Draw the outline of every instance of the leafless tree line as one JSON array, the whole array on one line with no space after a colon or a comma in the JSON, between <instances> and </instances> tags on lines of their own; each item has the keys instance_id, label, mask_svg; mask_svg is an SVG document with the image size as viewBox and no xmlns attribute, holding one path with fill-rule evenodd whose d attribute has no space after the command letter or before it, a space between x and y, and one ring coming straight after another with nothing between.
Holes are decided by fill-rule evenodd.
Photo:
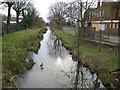
<instances>
[{"instance_id":1,"label":"leafless tree line","mask_svg":"<svg viewBox=\"0 0 120 90\"><path fill-rule=\"evenodd\" d=\"M7 28L11 27L10 26L11 16L11 9L13 9L16 13L16 22L18 26L20 22L19 19L20 21L19 17L22 16L23 18L23 22L22 23L26 24L26 25L28 29L30 25L31 26L39 21L42 21L43 22L42 18L40 18L37 11L34 6L32 2L32 0L2 0L0 3L1 4L5 6L3 7L7 7L8 11L7 20ZM32 23L29 23L29 18L31 20L32 19ZM10 29L7 29L7 32L10 32L8 30Z\"/></svg>"},{"instance_id":2,"label":"leafless tree line","mask_svg":"<svg viewBox=\"0 0 120 90\"><path fill-rule=\"evenodd\" d=\"M84 35L84 30L87 14L88 10L91 9L97 5L95 5L97 1L98 0L76 0L68 3L64 2L58 2L54 4L50 7L49 19L52 24L53 25L57 25L57 27L59 30L62 24L63 24L62 20L64 19L65 20L64 22L68 20L68 19L72 19L72 20L74 23L77 29L77 33L76 37L77 41L76 39L77 43L75 44L77 44L77 48L81 47L80 46L80 41ZM78 56L80 55L79 48L78 50Z\"/></svg>"},{"instance_id":3,"label":"leafless tree line","mask_svg":"<svg viewBox=\"0 0 120 90\"><path fill-rule=\"evenodd\" d=\"M69 19L73 19L75 23L79 24L79 26L84 27L85 23L85 20L87 15L87 11L93 7L97 1L98 0L90 0L92 1L88 0L76 0L68 3L64 2L58 2L54 4L50 7L49 18L50 21L57 24L59 28L60 23L61 24L62 24L61 20L62 20L63 17L66 21L69 17Z\"/></svg>"},{"instance_id":4,"label":"leafless tree line","mask_svg":"<svg viewBox=\"0 0 120 90\"><path fill-rule=\"evenodd\" d=\"M2 4L4 4L4 6L8 7L8 11L7 24L11 23L10 22L11 14L11 8L13 8L15 10L17 18L16 16L16 19L17 25L19 22L19 17L21 12L26 9L26 7L30 4L30 0L23 0L25 1L21 0L4 0L0 2Z\"/></svg>"}]
</instances>

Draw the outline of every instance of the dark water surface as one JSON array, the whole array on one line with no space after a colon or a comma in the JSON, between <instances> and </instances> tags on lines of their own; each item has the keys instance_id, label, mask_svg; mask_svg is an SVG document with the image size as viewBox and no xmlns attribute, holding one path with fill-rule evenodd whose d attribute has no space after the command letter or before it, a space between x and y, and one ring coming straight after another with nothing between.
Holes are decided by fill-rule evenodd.
<instances>
[{"instance_id":1,"label":"dark water surface","mask_svg":"<svg viewBox=\"0 0 120 90\"><path fill-rule=\"evenodd\" d=\"M42 41L41 42L40 41L41 45L38 51L38 54L36 54L33 52L29 52L27 59L32 58L36 63L31 70L28 71L23 74L20 78L20 82L18 86L18 87L23 88L104 88L104 87L101 81L98 79L96 74L91 74L88 68L83 67L80 63L81 62L75 61L73 60L71 55L70 55L68 50L64 49L66 48L62 46L62 42L55 36L51 33L51 31L48 26L47 29L48 29L47 31L44 35L44 37ZM40 68L40 64L42 64L43 62L43 69Z\"/></svg>"}]
</instances>

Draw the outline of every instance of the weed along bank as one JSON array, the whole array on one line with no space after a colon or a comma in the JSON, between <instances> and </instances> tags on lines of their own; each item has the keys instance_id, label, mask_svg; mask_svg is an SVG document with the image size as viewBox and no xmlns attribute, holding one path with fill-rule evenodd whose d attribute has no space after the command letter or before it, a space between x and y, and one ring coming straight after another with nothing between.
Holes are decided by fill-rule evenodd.
<instances>
[{"instance_id":1,"label":"weed along bank","mask_svg":"<svg viewBox=\"0 0 120 90\"><path fill-rule=\"evenodd\" d=\"M78 50L76 43L77 45L76 41L76 37L74 35L70 34L69 33L64 31L65 30L54 30L53 33L62 40L64 46L70 51L74 58L79 58L79 60L84 66L89 68L92 74L93 73L97 73L97 74L99 78L100 79L101 79L104 85L109 88L114 88L119 86L117 81L118 75L120 73L116 73L112 71L116 69L117 67L118 69L118 55L117 46L115 46L107 45L103 44L99 46L99 43L88 41L85 40L81 41L79 49L80 51L80 55L78 56L77 54ZM101 48L101 51L99 51L99 48Z\"/></svg>"},{"instance_id":2,"label":"weed along bank","mask_svg":"<svg viewBox=\"0 0 120 90\"><path fill-rule=\"evenodd\" d=\"M3 63L2 67L3 71L2 76L3 77L2 80L2 84L3 88L6 88L15 87L17 81L18 75L24 72L28 69L32 68L32 66L36 63L31 59L27 61L26 62L26 57L29 51L32 51L37 52L38 49L40 45L39 41L43 39L43 34L44 34L46 30L45 28L40 28L42 29L33 29L25 30L9 34L5 35L2 39L3 43L3 49L2 47L3 51L2 62Z\"/></svg>"}]
</instances>

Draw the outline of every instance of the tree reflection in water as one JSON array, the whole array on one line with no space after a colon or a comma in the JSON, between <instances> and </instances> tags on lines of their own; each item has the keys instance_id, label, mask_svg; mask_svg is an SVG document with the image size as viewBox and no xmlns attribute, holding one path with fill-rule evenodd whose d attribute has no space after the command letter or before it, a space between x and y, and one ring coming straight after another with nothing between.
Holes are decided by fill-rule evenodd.
<instances>
[{"instance_id":1,"label":"tree reflection in water","mask_svg":"<svg viewBox=\"0 0 120 90\"><path fill-rule=\"evenodd\" d=\"M98 78L96 74L91 74L89 70L89 69L86 68L81 65L80 61L76 61L74 69L73 68L72 66L71 69L72 70L67 71L63 69L61 72L65 74L65 76L66 76L71 79L71 83L70 87L73 88L77 88L75 89L80 88L100 88L98 87L103 88L104 86L103 87L102 83ZM66 54L66 49L62 46L62 42L58 39L51 33L49 39L48 43L47 41L48 50L49 48L48 52L50 56L57 60L60 58L63 60L64 60L65 56L69 55L69 54L68 50Z\"/></svg>"},{"instance_id":2,"label":"tree reflection in water","mask_svg":"<svg viewBox=\"0 0 120 90\"><path fill-rule=\"evenodd\" d=\"M81 61L74 60L70 54L69 55L69 51L62 46L62 42L59 40L52 34L50 29L48 27L48 31L44 35L43 41L39 42L41 43L40 49L38 50L38 54L33 53L35 52L30 52L29 54L30 56L36 63L32 69L27 72L22 76L24 76L24 80L21 81L20 86L20 87L25 88L45 88L43 87L50 88L86 88L97 88L100 86L101 88L104 87L98 78L96 74L91 74L88 68L83 67L83 65L79 62ZM43 63L44 63L44 70L41 70L40 68L40 64Z\"/></svg>"},{"instance_id":3,"label":"tree reflection in water","mask_svg":"<svg viewBox=\"0 0 120 90\"><path fill-rule=\"evenodd\" d=\"M62 43L59 39L55 38L57 37L51 34L50 35L50 39L49 37L50 40L48 41L52 41L47 43L48 47L49 51L48 49L49 52L48 52L50 56L56 59L59 58L60 56L60 58L64 59L64 57L69 53L65 53L66 51L64 47L63 48ZM59 57L58 57L58 56L59 56Z\"/></svg>"}]
</instances>

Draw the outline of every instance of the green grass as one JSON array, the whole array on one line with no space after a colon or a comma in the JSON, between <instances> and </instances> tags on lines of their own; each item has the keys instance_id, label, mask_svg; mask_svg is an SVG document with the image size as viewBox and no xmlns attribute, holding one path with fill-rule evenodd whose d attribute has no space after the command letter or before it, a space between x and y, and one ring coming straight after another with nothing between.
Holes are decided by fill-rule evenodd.
<instances>
[{"instance_id":1,"label":"green grass","mask_svg":"<svg viewBox=\"0 0 120 90\"><path fill-rule=\"evenodd\" d=\"M35 63L31 58L26 65L26 67L28 70L32 68L32 67Z\"/></svg>"},{"instance_id":2,"label":"green grass","mask_svg":"<svg viewBox=\"0 0 120 90\"><path fill-rule=\"evenodd\" d=\"M79 58L80 62L81 61L83 65L87 66L91 71L92 72L96 72L99 76L99 78L105 83L103 84L108 84L109 82L110 86L111 87L115 87L118 85L113 85L113 83L117 82L115 81L116 75L114 75L111 71L116 67L117 69L118 65L118 60L117 47L105 45L104 44L100 45L100 44L88 41L82 40L80 42L80 48L79 46L80 53L79 57L78 57L77 53L77 49L78 49L76 46L77 41L76 40L74 35L70 34L69 33L62 30L54 30L54 34L58 36L62 41L64 46L71 52L73 56L78 58ZM101 48L101 51L98 50ZM112 50L109 49L112 48ZM113 79L114 77L114 81Z\"/></svg>"},{"instance_id":3,"label":"green grass","mask_svg":"<svg viewBox=\"0 0 120 90\"><path fill-rule=\"evenodd\" d=\"M13 86L16 82L16 75L17 75L25 71L26 70L31 68L33 64L33 61L27 62L25 59L28 53L28 51L34 51L36 52L38 50L39 46L40 39L41 41L43 37L43 32L44 34L45 30L43 27L42 29L38 29L26 30L21 31L10 34L5 35L2 39L2 67L3 73L2 77L3 75L2 83L3 87L15 87Z\"/></svg>"},{"instance_id":4,"label":"green grass","mask_svg":"<svg viewBox=\"0 0 120 90\"><path fill-rule=\"evenodd\" d=\"M2 37L0 37L0 90L2 87Z\"/></svg>"}]
</instances>

